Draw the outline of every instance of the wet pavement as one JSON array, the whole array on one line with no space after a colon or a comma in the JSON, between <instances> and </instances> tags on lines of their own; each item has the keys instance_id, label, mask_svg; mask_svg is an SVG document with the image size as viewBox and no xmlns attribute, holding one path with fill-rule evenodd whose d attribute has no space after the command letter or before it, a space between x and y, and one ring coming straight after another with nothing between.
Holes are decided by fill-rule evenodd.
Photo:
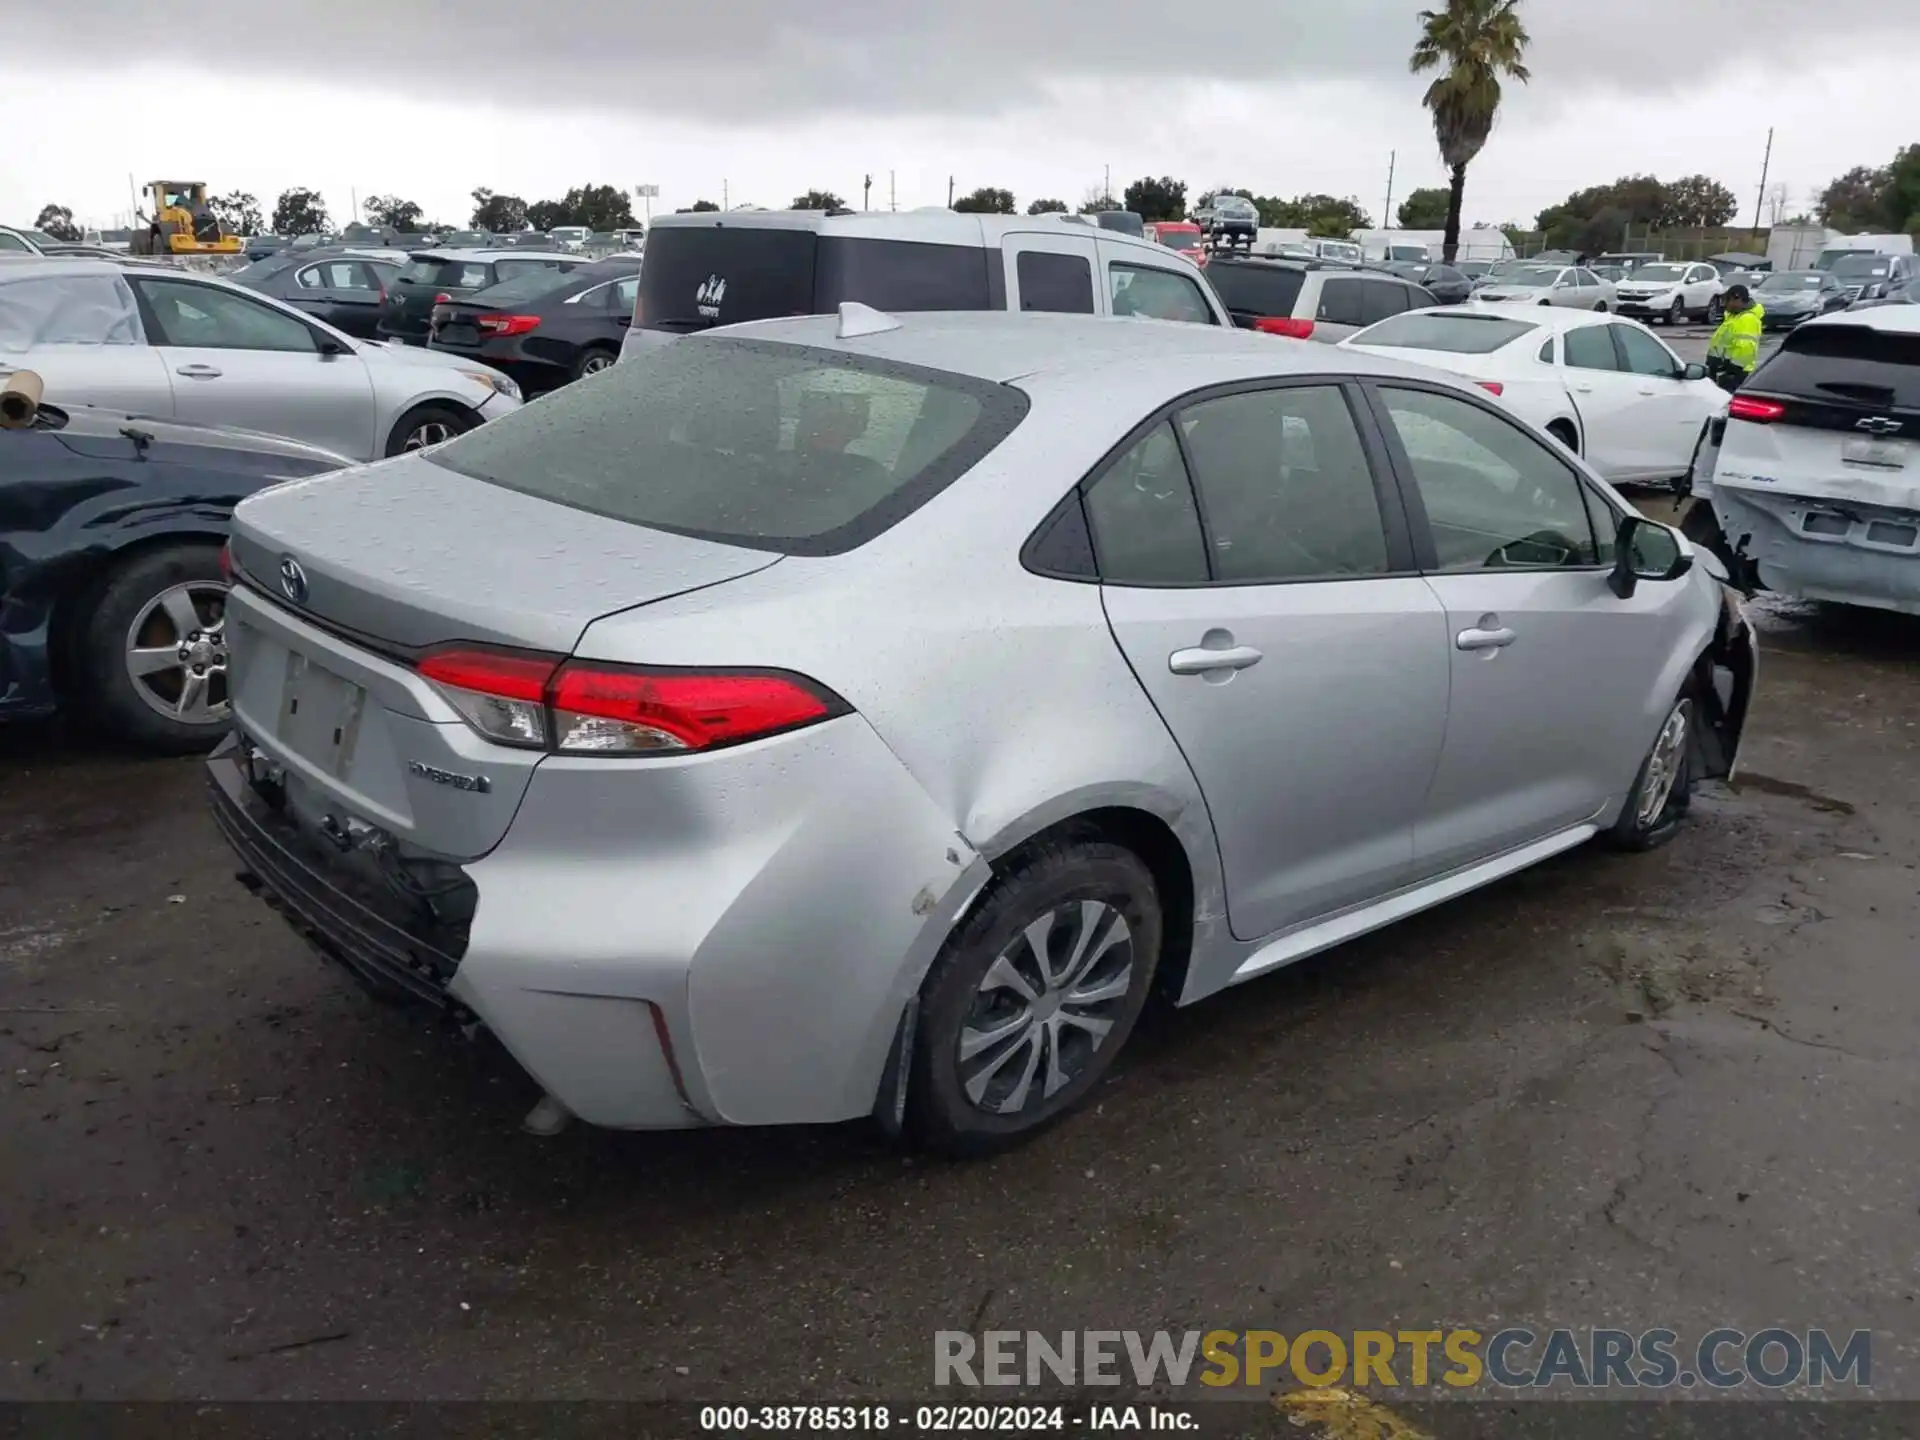
<instances>
[{"instance_id":1,"label":"wet pavement","mask_svg":"<svg viewBox=\"0 0 1920 1440\"><path fill-rule=\"evenodd\" d=\"M1703 795L1678 841L1647 857L1583 851L1190 1010L1153 1017L1086 1112L1030 1148L980 1164L935 1163L894 1154L862 1130L524 1136L530 1086L494 1054L363 997L238 887L202 803L196 764L127 759L41 731L0 730L0 1397L837 1398L925 1393L936 1329L1495 1328L1503 1324L1872 1329L1875 1392L1919 1397L1920 1145L1916 1144L1920 818L1920 624L1898 617L1766 603L1762 687L1737 788Z\"/></svg>"}]
</instances>

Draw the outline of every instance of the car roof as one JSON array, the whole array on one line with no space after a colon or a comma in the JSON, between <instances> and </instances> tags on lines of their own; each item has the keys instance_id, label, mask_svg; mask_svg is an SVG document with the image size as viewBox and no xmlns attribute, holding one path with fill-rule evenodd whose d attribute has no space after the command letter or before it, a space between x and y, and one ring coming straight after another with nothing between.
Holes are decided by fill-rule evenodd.
<instances>
[{"instance_id":1,"label":"car roof","mask_svg":"<svg viewBox=\"0 0 1920 1440\"><path fill-rule=\"evenodd\" d=\"M1180 322L1034 312L970 311L962 312L914 312L891 317L895 328L840 339L840 317L833 314L765 320L703 332L706 337L764 340L843 351L1002 383L1042 376L1081 378L1125 372L1156 377L1175 395L1202 385L1236 380L1334 373L1434 376L1437 372L1385 358L1233 328Z\"/></svg>"},{"instance_id":2,"label":"car roof","mask_svg":"<svg viewBox=\"0 0 1920 1440\"><path fill-rule=\"evenodd\" d=\"M1476 303L1430 307L1414 313L1426 315L1492 316L1533 322L1537 327L1557 332L1609 323L1639 324L1630 318L1609 312L1571 309L1567 307L1545 306L1529 303L1504 304L1496 301L1481 301Z\"/></svg>"},{"instance_id":3,"label":"car roof","mask_svg":"<svg viewBox=\"0 0 1920 1440\"><path fill-rule=\"evenodd\" d=\"M1890 305L1840 312L1812 318L1804 322L1800 328L1854 325L1897 334L1920 334L1920 307L1905 305Z\"/></svg>"},{"instance_id":4,"label":"car roof","mask_svg":"<svg viewBox=\"0 0 1920 1440\"><path fill-rule=\"evenodd\" d=\"M653 220L651 232L655 237L670 230L732 227L793 230L856 238L987 247L999 244L1009 234L1058 234L1064 226L1071 235L1090 232L1109 245L1135 246L1161 257L1176 253L1141 236L1097 226L1091 216L1038 215L1022 216L958 212L942 207L925 207L909 211L788 211L742 210L664 215Z\"/></svg>"},{"instance_id":5,"label":"car roof","mask_svg":"<svg viewBox=\"0 0 1920 1440\"><path fill-rule=\"evenodd\" d=\"M494 260L502 258L563 260L572 263L577 262L578 256L564 252L539 250L535 247L443 247L419 249L408 252L408 258L415 260L464 261Z\"/></svg>"}]
</instances>

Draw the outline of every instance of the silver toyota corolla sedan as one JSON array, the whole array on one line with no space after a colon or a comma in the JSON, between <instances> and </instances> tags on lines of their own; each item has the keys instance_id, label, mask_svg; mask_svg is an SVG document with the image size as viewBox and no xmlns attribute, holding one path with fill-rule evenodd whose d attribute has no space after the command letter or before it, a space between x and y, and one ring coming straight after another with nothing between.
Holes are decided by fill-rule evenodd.
<instances>
[{"instance_id":1,"label":"silver toyota corolla sedan","mask_svg":"<svg viewBox=\"0 0 1920 1440\"><path fill-rule=\"evenodd\" d=\"M626 1128L837 1121L868 1115L926 1145L976 1153L1042 1128L1098 1085L1152 994L1190 1003L1596 838L1643 849L1674 835L1696 780L1730 773L1754 677L1753 640L1714 563L1465 381L1379 357L1208 327L1050 315L882 315L852 304L833 314L736 327L659 348L435 450L274 488L237 509L228 626L237 735L210 763L213 807L253 886L366 983L490 1028L548 1093L537 1113Z\"/></svg>"}]
</instances>

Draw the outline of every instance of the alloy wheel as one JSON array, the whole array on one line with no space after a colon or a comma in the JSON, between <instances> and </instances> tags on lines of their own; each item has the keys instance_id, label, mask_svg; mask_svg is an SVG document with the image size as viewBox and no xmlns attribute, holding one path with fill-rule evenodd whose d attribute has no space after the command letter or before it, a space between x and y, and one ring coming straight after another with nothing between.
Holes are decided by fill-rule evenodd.
<instances>
[{"instance_id":1,"label":"alloy wheel","mask_svg":"<svg viewBox=\"0 0 1920 1440\"><path fill-rule=\"evenodd\" d=\"M224 629L225 587L216 583L188 582L167 588L144 605L128 628L124 653L125 668L140 699L159 714L182 724L212 726L226 723L232 713L227 683L228 654Z\"/></svg>"},{"instance_id":2,"label":"alloy wheel","mask_svg":"<svg viewBox=\"0 0 1920 1440\"><path fill-rule=\"evenodd\" d=\"M586 358L581 365L581 374L584 376L598 373L612 367L615 362L614 357L601 353L596 353Z\"/></svg>"},{"instance_id":3,"label":"alloy wheel","mask_svg":"<svg viewBox=\"0 0 1920 1440\"><path fill-rule=\"evenodd\" d=\"M416 426L407 436L402 447L403 453L415 451L439 444L454 437L455 431L445 421L427 421Z\"/></svg>"},{"instance_id":4,"label":"alloy wheel","mask_svg":"<svg viewBox=\"0 0 1920 1440\"><path fill-rule=\"evenodd\" d=\"M1685 313L1683 301L1676 297L1671 307L1668 318L1669 326L1677 328L1685 322Z\"/></svg>"},{"instance_id":5,"label":"alloy wheel","mask_svg":"<svg viewBox=\"0 0 1920 1440\"><path fill-rule=\"evenodd\" d=\"M1132 931L1120 911L1103 901L1086 899L1067 902L1042 914L1016 935L986 970L958 1038L957 1058L963 1091L977 1109L1002 1116L1016 1116L1042 1107L1084 1072L1107 1040L1130 992L1135 961Z\"/></svg>"},{"instance_id":6,"label":"alloy wheel","mask_svg":"<svg viewBox=\"0 0 1920 1440\"><path fill-rule=\"evenodd\" d=\"M1692 725L1692 707L1690 699L1678 701L1664 723L1649 756L1636 817L1641 828L1651 827L1663 813L1684 767Z\"/></svg>"}]
</instances>

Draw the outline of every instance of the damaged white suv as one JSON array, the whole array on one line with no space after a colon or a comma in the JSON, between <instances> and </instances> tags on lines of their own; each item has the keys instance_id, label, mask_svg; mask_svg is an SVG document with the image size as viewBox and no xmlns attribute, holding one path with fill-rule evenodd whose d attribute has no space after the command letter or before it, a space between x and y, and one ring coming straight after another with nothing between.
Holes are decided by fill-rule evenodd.
<instances>
[{"instance_id":1,"label":"damaged white suv","mask_svg":"<svg viewBox=\"0 0 1920 1440\"><path fill-rule=\"evenodd\" d=\"M1891 306L1814 318L1792 332L1731 399L1725 422L1712 426L1693 471L1694 504L1684 527L1690 538L1717 551L1742 583L1793 596L1920 614L1920 307Z\"/></svg>"}]
</instances>

